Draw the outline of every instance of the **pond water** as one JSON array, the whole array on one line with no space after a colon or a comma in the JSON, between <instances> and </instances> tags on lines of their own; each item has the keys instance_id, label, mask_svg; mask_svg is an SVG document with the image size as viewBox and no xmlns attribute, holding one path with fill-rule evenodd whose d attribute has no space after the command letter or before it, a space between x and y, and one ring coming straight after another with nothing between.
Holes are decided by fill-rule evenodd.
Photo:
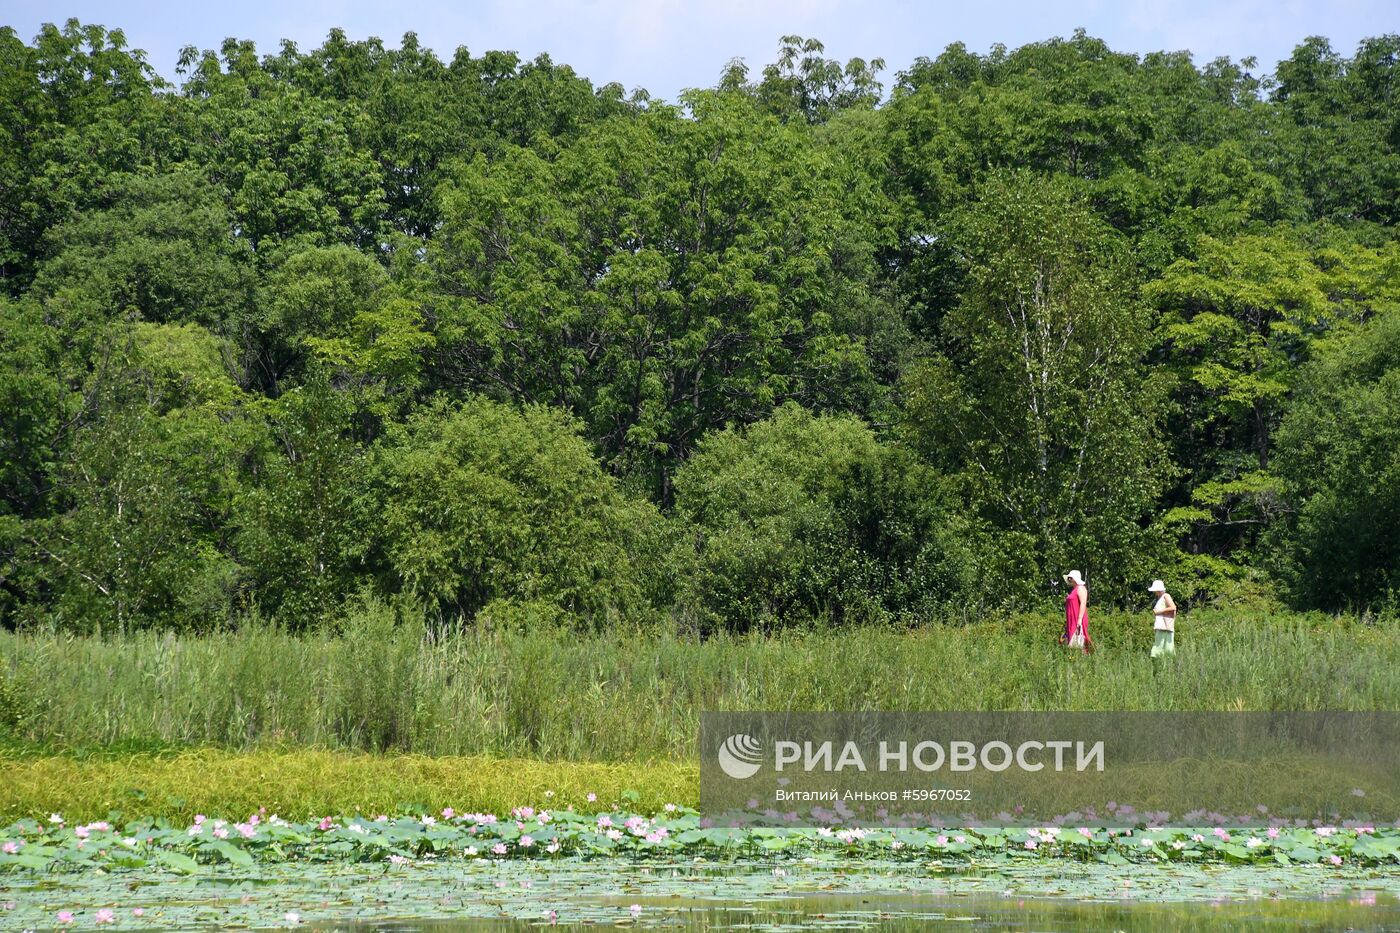
<instances>
[{"instance_id":1,"label":"pond water","mask_svg":"<svg viewBox=\"0 0 1400 933\"><path fill-rule=\"evenodd\" d=\"M679 930L784 930L861 929L993 931L1153 931L1310 930L1400 931L1400 870L1342 872L1311 867L1106 865L1064 862L953 870L931 863L792 861L777 863L638 862L599 860L445 862L397 866L300 863L179 876L148 871L0 876L0 929L53 929L62 910L72 912L71 929L186 929L204 926L370 931L533 929L551 923ZM111 911L112 922L99 924L99 910Z\"/></svg>"}]
</instances>

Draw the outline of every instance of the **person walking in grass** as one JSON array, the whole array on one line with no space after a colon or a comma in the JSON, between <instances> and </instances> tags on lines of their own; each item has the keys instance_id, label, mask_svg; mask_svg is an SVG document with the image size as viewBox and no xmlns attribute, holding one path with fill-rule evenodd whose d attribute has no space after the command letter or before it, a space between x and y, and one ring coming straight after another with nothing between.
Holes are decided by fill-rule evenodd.
<instances>
[{"instance_id":1,"label":"person walking in grass","mask_svg":"<svg viewBox=\"0 0 1400 933\"><path fill-rule=\"evenodd\" d=\"M1071 587L1066 599L1066 625L1061 641L1071 648L1079 648L1084 654L1088 654L1092 648L1093 644L1087 630L1087 613L1088 591L1082 575L1079 570L1072 570L1062 578Z\"/></svg>"},{"instance_id":2,"label":"person walking in grass","mask_svg":"<svg viewBox=\"0 0 1400 933\"><path fill-rule=\"evenodd\" d=\"M1153 609L1154 621L1154 641L1151 650L1151 658L1157 658L1174 654L1174 623L1177 611L1176 604L1166 589L1162 580L1158 579L1152 582L1149 591L1158 597Z\"/></svg>"}]
</instances>

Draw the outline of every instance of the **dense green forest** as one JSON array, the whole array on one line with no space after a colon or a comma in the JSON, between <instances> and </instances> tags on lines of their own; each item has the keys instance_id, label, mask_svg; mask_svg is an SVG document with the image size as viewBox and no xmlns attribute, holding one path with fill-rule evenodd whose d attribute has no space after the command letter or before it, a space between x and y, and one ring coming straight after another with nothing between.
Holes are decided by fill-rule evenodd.
<instances>
[{"instance_id":1,"label":"dense green forest","mask_svg":"<svg viewBox=\"0 0 1400 933\"><path fill-rule=\"evenodd\" d=\"M332 32L319 50L187 49L171 85L116 31L71 21L26 40L0 30L0 614L6 627L215 629L255 616L302 629L340 618L348 602L385 601L500 625L661 623L689 631L959 618L1050 604L1060 572L1082 567L1098 600L1136 605L1156 575L1187 600L1264 600L1332 610L1394 607L1400 569L1400 35L1365 40L1350 57L1311 37L1270 72L1249 60L1194 64L1188 52L1125 55L1084 34L981 55L955 44L890 76L880 60L830 61L819 42L788 36L761 72L736 61L673 104L591 82L549 59L459 50L445 61L407 35L398 49Z\"/></svg>"}]
</instances>

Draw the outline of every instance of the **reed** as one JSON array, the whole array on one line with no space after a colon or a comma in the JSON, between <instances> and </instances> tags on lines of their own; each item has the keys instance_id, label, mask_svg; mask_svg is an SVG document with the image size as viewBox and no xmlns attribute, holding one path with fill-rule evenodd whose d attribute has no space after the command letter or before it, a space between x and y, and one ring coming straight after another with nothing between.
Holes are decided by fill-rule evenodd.
<instances>
[{"instance_id":1,"label":"reed","mask_svg":"<svg viewBox=\"0 0 1400 933\"><path fill-rule=\"evenodd\" d=\"M1147 654L1151 627L1139 616L1099 614L1092 622L1100 650L1085 658L1056 647L1054 619L1035 617L900 630L881 628L791 631L776 635L698 639L655 630L615 630L596 633L439 628L372 605L331 634L293 635L259 624L201 637L147 632L87 637L53 632L0 633L0 733L8 735L12 756L51 751L216 747L234 750L309 749L589 762L694 761L700 711L734 709L1064 709L1400 709L1400 624L1291 614L1263 617L1200 611L1180 620L1176 659L1155 666Z\"/></svg>"}]
</instances>

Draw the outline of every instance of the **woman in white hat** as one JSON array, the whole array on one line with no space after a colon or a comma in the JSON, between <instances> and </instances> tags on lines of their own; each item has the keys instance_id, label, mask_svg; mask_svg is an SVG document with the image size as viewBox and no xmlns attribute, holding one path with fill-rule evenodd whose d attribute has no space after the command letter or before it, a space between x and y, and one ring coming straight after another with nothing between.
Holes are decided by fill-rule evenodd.
<instances>
[{"instance_id":1,"label":"woman in white hat","mask_svg":"<svg viewBox=\"0 0 1400 933\"><path fill-rule=\"evenodd\" d=\"M1152 582L1149 591L1158 597L1154 606L1154 641L1151 651L1151 658L1157 658L1166 655L1174 655L1174 624L1177 608L1172 598L1167 592L1162 580L1158 579Z\"/></svg>"},{"instance_id":2,"label":"woman in white hat","mask_svg":"<svg viewBox=\"0 0 1400 933\"><path fill-rule=\"evenodd\" d=\"M1089 653L1093 644L1087 630L1087 613L1088 591L1082 575L1079 570L1072 570L1062 577L1070 587L1066 600L1066 626L1061 641L1069 647L1081 649L1085 654Z\"/></svg>"}]
</instances>

